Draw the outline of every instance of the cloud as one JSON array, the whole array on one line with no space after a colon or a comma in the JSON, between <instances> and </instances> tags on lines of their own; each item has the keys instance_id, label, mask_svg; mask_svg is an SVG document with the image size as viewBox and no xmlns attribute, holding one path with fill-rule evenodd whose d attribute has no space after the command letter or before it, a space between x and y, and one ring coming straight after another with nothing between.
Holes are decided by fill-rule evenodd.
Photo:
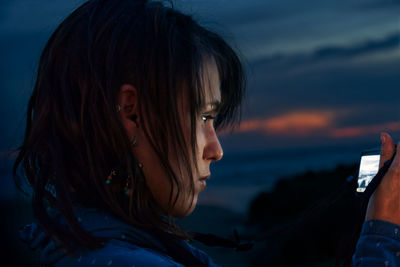
<instances>
[{"instance_id":1,"label":"cloud","mask_svg":"<svg viewBox=\"0 0 400 267\"><path fill-rule=\"evenodd\" d=\"M400 2L397 0L381 0L377 1L375 0L371 0L369 1L357 1L356 4L356 8L359 9L371 10L382 9L386 9L399 8L400 6Z\"/></svg>"},{"instance_id":2,"label":"cloud","mask_svg":"<svg viewBox=\"0 0 400 267\"><path fill-rule=\"evenodd\" d=\"M314 60L319 60L331 57L337 58L350 57L377 52L384 50L389 50L393 49L400 48L400 37L399 33L394 33L389 35L385 38L378 40L369 40L363 43L357 44L352 46L344 47L334 46L321 48L316 50L311 57Z\"/></svg>"},{"instance_id":3,"label":"cloud","mask_svg":"<svg viewBox=\"0 0 400 267\"><path fill-rule=\"evenodd\" d=\"M351 126L345 127L338 125L339 119L344 116L349 116L349 111L320 110L312 111L297 111L269 118L244 120L236 131L237 134L246 133L259 133L277 138L312 138L316 137L320 138L341 139L355 138L376 135L383 131L392 132L400 132L400 121L393 121L375 124Z\"/></svg>"},{"instance_id":4,"label":"cloud","mask_svg":"<svg viewBox=\"0 0 400 267\"><path fill-rule=\"evenodd\" d=\"M253 70L249 78L249 87L245 109L245 119L266 118L301 110L327 110L350 109L354 111L350 116L341 118L342 126L351 125L384 123L388 121L400 120L400 110L398 102L400 98L400 78L399 74L400 64L400 48L398 44L398 35L393 33L380 40L368 40L355 45L332 48L321 48L310 54L278 55L255 62L252 66Z\"/></svg>"},{"instance_id":5,"label":"cloud","mask_svg":"<svg viewBox=\"0 0 400 267\"><path fill-rule=\"evenodd\" d=\"M292 112L274 117L263 119L255 119L242 122L237 132L260 131L268 134L289 136L293 135L300 136L307 136L311 134L325 129L333 124L334 118L338 115L330 111L299 111L295 112Z\"/></svg>"},{"instance_id":6,"label":"cloud","mask_svg":"<svg viewBox=\"0 0 400 267\"><path fill-rule=\"evenodd\" d=\"M312 0L302 3L295 0L271 0L267 1L263 0L253 0L249 1L235 0L177 0L176 3L178 8L190 14L202 14L206 17L210 17L214 20L222 21L225 24L234 25L236 26L245 24L247 25L252 22L256 22L267 23L277 21L284 21L289 17L307 12L311 13L319 10L328 3L320 4L319 0Z\"/></svg>"},{"instance_id":7,"label":"cloud","mask_svg":"<svg viewBox=\"0 0 400 267\"><path fill-rule=\"evenodd\" d=\"M341 128L333 129L329 132L329 136L333 137L334 138L351 138L369 135L376 135L383 131L392 132L399 132L400 130L400 121L395 121L397 122L390 122L382 124L372 125L353 127Z\"/></svg>"},{"instance_id":8,"label":"cloud","mask_svg":"<svg viewBox=\"0 0 400 267\"><path fill-rule=\"evenodd\" d=\"M370 39L356 44L345 46L327 46L316 48L313 52L304 54L292 54L290 55L278 54L258 59L253 61L252 65L257 66L268 66L277 65L285 67L286 66L296 66L315 63L325 60L332 59L348 59L352 57L365 55L395 49L400 49L400 35L398 32L394 32L381 39Z\"/></svg>"}]
</instances>

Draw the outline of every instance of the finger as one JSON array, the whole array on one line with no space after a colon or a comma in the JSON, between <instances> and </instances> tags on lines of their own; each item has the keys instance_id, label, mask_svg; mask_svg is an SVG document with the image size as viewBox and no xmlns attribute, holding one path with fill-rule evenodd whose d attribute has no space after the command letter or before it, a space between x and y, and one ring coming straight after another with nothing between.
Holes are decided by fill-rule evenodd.
<instances>
[{"instance_id":1,"label":"finger","mask_svg":"<svg viewBox=\"0 0 400 267\"><path fill-rule=\"evenodd\" d=\"M382 132L381 135L381 142L382 142L381 146L380 159L379 168L381 168L386 161L390 160L393 155L394 151L394 143L392 139L388 133L384 132Z\"/></svg>"}]
</instances>

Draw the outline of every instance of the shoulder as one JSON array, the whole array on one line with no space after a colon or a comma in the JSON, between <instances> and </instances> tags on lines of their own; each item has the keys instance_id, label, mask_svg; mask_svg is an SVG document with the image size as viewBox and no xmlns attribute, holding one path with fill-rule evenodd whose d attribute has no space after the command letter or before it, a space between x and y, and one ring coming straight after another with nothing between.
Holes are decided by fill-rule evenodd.
<instances>
[{"instance_id":1,"label":"shoulder","mask_svg":"<svg viewBox=\"0 0 400 267\"><path fill-rule=\"evenodd\" d=\"M124 266L133 267L152 266L181 267L182 265L174 261L169 256L150 249L134 246L127 247L122 245L117 241L107 242L105 246L101 249L84 252L79 252L73 255L69 255L64 257L57 262L56 267L67 267L93 266L110 266L115 267Z\"/></svg>"}]
</instances>

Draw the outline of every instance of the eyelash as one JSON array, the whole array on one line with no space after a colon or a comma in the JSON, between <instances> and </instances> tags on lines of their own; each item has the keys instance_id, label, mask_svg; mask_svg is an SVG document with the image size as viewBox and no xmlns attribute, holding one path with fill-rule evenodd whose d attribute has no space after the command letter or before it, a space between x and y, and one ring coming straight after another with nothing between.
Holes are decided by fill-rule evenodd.
<instances>
[{"instance_id":1,"label":"eyelash","mask_svg":"<svg viewBox=\"0 0 400 267\"><path fill-rule=\"evenodd\" d=\"M215 116L209 115L202 115L202 118L203 122L207 122L209 120L214 120L215 118Z\"/></svg>"}]
</instances>

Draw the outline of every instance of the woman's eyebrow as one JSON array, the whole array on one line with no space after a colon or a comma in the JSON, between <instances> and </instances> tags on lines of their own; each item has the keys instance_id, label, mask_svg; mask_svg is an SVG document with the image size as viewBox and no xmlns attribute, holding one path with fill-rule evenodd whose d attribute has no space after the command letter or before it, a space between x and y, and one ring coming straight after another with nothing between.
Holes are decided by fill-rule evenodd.
<instances>
[{"instance_id":1,"label":"woman's eyebrow","mask_svg":"<svg viewBox=\"0 0 400 267\"><path fill-rule=\"evenodd\" d=\"M221 105L221 102L219 100L215 100L215 101L207 103L208 104L205 104L204 108L212 107L210 108L214 111L218 111Z\"/></svg>"},{"instance_id":2,"label":"woman's eyebrow","mask_svg":"<svg viewBox=\"0 0 400 267\"><path fill-rule=\"evenodd\" d=\"M210 112L219 113L219 111L221 107L221 102L217 100L212 102L211 102L204 105L203 109L204 111L206 110Z\"/></svg>"}]
</instances>

